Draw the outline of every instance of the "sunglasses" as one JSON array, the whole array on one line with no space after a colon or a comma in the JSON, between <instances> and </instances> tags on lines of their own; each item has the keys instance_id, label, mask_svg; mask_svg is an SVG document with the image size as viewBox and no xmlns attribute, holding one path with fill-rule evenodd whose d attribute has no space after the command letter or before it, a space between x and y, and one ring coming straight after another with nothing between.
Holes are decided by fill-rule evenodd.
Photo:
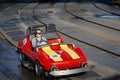
<instances>
[{"instance_id":1,"label":"sunglasses","mask_svg":"<svg viewBox=\"0 0 120 80\"><path fill-rule=\"evenodd\" d=\"M42 34L40 33L35 33L38 34Z\"/></svg>"}]
</instances>

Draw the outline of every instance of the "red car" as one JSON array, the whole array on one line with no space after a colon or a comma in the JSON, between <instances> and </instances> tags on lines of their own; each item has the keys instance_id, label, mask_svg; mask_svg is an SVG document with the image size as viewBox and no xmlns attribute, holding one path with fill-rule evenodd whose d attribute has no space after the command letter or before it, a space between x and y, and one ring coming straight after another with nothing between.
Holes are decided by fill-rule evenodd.
<instances>
[{"instance_id":1,"label":"red car","mask_svg":"<svg viewBox=\"0 0 120 80\"><path fill-rule=\"evenodd\" d=\"M72 44L68 43L64 43L64 42L60 35L56 32L56 28L54 24L49 24L51 25L36 25L32 26L27 29L27 36L24 38L18 41L18 49L20 53L20 59L21 63L23 66L30 65L34 68L35 71L37 76L42 76L46 73L48 74L56 77L59 76L67 75L80 73L84 72L89 71L90 68L89 67L87 61L87 59L84 54L82 50L78 47L76 47ZM44 35L47 40L47 44L36 48L37 49L33 49L31 42L32 38L35 37L34 34L36 28L39 28L43 30L42 35Z\"/></svg>"}]
</instances>

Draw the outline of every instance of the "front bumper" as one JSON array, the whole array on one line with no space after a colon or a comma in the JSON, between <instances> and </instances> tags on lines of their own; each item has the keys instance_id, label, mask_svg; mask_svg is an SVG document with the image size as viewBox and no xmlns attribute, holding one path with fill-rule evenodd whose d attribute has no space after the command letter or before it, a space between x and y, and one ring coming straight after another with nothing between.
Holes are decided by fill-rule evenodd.
<instances>
[{"instance_id":1,"label":"front bumper","mask_svg":"<svg viewBox=\"0 0 120 80\"><path fill-rule=\"evenodd\" d=\"M53 71L49 72L49 74L56 77L60 76L64 76L69 75L76 74L89 71L95 67L96 66L92 65L86 68L82 68L70 69L65 70Z\"/></svg>"}]
</instances>

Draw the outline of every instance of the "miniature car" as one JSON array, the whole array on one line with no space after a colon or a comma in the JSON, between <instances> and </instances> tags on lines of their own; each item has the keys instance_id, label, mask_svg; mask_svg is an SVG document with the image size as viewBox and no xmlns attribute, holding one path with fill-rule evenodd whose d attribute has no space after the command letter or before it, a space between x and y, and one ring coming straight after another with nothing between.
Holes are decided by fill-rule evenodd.
<instances>
[{"instance_id":1,"label":"miniature car","mask_svg":"<svg viewBox=\"0 0 120 80\"><path fill-rule=\"evenodd\" d=\"M55 77L60 76L75 74L89 71L90 70L87 61L87 59L83 52L79 47L75 47L74 44L66 43L64 43L63 39L61 37L57 32L56 30L56 26L54 24L50 24L48 25L35 25L28 27L27 32L27 34L25 38L19 40L18 43L18 49L20 53L20 57L21 65L23 66L27 65L31 65L35 71L36 75L39 76L39 77L45 75L43 74L47 74ZM44 35L47 40L47 44L40 46L35 49L32 46L31 41L34 36L35 30L36 29L38 29L39 28L43 30L42 35Z\"/></svg>"}]
</instances>

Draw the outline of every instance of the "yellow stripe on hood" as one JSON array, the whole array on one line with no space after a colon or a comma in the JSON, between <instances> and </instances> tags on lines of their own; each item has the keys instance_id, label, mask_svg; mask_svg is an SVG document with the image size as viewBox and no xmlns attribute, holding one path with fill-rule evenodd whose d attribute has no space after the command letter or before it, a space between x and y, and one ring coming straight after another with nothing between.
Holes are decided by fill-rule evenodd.
<instances>
[{"instance_id":1,"label":"yellow stripe on hood","mask_svg":"<svg viewBox=\"0 0 120 80\"><path fill-rule=\"evenodd\" d=\"M60 45L61 48L69 54L72 58L73 59L79 59L80 58L79 55L69 48L68 45L64 44Z\"/></svg>"},{"instance_id":2,"label":"yellow stripe on hood","mask_svg":"<svg viewBox=\"0 0 120 80\"><path fill-rule=\"evenodd\" d=\"M52 59L54 59L52 60L56 62L59 61L63 61L63 60L60 56L59 54L58 54L49 47L51 46L46 46L42 48L43 51Z\"/></svg>"}]
</instances>

